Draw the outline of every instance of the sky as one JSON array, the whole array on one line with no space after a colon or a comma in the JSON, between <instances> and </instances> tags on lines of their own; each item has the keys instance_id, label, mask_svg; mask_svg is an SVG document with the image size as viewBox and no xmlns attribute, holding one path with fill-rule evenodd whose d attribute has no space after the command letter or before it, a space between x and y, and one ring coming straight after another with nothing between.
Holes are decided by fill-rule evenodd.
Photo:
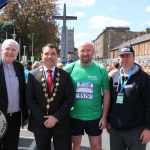
<instances>
[{"instance_id":1,"label":"sky","mask_svg":"<svg viewBox=\"0 0 150 150\"><path fill-rule=\"evenodd\" d=\"M148 27L150 27L150 0L59 0L58 2L60 7L59 14L63 16L63 12L64 2L66 5L66 12L67 16L77 16L77 20L67 20L66 25L68 29L70 29L74 28L74 37L75 47L77 48L79 44L85 41L87 41L91 42L91 41L96 39L99 34L107 27L113 26L114 27L129 27L130 31L134 31L138 32L143 31ZM59 25L60 29L61 28L63 24L63 20L56 20L56 21Z\"/></svg>"}]
</instances>

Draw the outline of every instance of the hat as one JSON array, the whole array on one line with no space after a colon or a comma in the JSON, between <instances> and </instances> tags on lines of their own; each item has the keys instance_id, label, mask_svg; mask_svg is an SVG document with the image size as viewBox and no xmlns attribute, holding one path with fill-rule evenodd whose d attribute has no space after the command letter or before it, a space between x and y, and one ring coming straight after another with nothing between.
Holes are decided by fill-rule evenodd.
<instances>
[{"instance_id":1,"label":"hat","mask_svg":"<svg viewBox=\"0 0 150 150\"><path fill-rule=\"evenodd\" d=\"M120 47L118 53L119 56L125 54L133 54L134 56L134 51L132 47L129 45L124 45Z\"/></svg>"}]
</instances>

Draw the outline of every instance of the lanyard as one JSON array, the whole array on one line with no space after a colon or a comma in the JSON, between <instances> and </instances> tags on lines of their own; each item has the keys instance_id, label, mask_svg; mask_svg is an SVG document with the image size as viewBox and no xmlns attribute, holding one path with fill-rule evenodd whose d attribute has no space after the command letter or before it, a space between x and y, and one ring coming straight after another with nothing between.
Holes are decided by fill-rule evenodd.
<instances>
[{"instance_id":1,"label":"lanyard","mask_svg":"<svg viewBox=\"0 0 150 150\"><path fill-rule=\"evenodd\" d=\"M123 71L121 69L120 72L120 79L121 87L121 91L124 89L127 83L127 82L131 76L133 71L135 67L136 66L133 66L130 71L129 71L127 80L125 82L124 80L124 84L122 79L123 75Z\"/></svg>"}]
</instances>

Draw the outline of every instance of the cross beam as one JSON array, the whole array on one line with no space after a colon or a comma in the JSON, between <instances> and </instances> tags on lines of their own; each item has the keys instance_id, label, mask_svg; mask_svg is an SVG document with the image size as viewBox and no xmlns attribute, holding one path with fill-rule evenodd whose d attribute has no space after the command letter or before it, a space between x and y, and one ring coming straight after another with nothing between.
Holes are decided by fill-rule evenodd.
<instances>
[{"instance_id":1,"label":"cross beam","mask_svg":"<svg viewBox=\"0 0 150 150\"><path fill-rule=\"evenodd\" d=\"M64 4L64 7L63 16L52 16L53 19L59 20L63 20L63 26L66 26L66 20L77 20L77 17L73 16L66 16L66 4Z\"/></svg>"}]
</instances>

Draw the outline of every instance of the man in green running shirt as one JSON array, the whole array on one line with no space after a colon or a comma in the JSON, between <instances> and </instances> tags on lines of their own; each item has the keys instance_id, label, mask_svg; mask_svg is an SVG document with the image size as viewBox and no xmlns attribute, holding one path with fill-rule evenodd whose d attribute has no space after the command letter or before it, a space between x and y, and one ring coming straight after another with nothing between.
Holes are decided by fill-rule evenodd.
<instances>
[{"instance_id":1,"label":"man in green running shirt","mask_svg":"<svg viewBox=\"0 0 150 150\"><path fill-rule=\"evenodd\" d=\"M70 64L68 64L65 68L66 71L70 72L70 76L71 76L74 87L74 90L76 94L73 105L70 111L71 122L72 126L72 142L73 150L79 150L80 148L81 143L82 135L84 135L84 131L88 134L90 145L92 150L100 150L102 149L101 142L101 134L103 129L105 129L107 122L107 117L109 109L110 104L110 100L109 81L108 74L106 70L102 65L98 64L92 60L94 53L94 49L91 43L87 42L84 42L79 46L78 51L79 60ZM102 100L101 93L101 89L103 89L104 96L103 103Z\"/></svg>"}]
</instances>

